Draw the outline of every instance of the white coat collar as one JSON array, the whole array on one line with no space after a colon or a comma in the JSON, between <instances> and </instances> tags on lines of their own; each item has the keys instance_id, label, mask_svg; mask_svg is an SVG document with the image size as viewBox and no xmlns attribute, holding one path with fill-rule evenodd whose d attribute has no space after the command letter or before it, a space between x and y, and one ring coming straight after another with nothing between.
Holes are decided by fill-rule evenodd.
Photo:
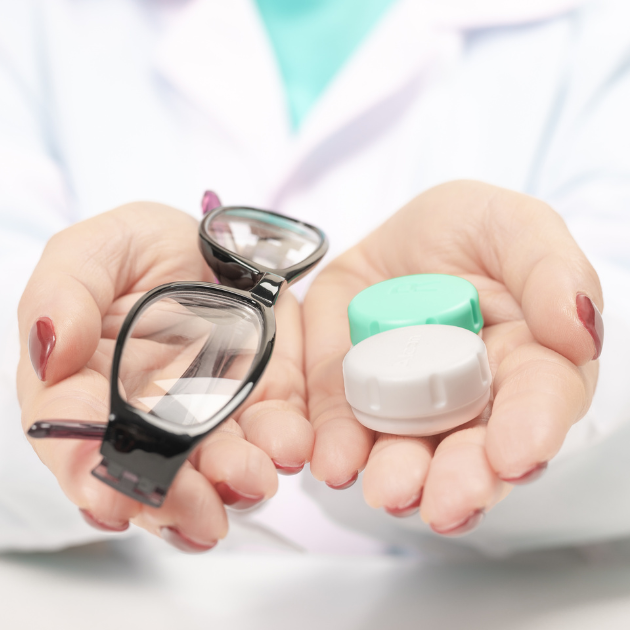
<instances>
[{"instance_id":1,"label":"white coat collar","mask_svg":"<svg viewBox=\"0 0 630 630\"><path fill-rule=\"evenodd\" d=\"M255 145L271 150L278 144L284 144L290 137L282 80L278 72L273 51L270 46L261 19L250 0L189 0L169 25L157 50L157 67L169 81L217 120L222 129L247 146Z\"/></svg>"},{"instance_id":2,"label":"white coat collar","mask_svg":"<svg viewBox=\"0 0 630 630\"><path fill-rule=\"evenodd\" d=\"M252 0L189 0L176 18L168 27L157 53L157 67L174 86L203 108L236 141L246 146L275 187L277 192L308 155L324 141L423 75L437 63L446 61L459 50L463 31L478 28L520 24L552 18L583 4L585 0L432 0L398 0L329 86L308 116L298 134L292 136L281 77L261 19Z\"/></svg>"}]
</instances>

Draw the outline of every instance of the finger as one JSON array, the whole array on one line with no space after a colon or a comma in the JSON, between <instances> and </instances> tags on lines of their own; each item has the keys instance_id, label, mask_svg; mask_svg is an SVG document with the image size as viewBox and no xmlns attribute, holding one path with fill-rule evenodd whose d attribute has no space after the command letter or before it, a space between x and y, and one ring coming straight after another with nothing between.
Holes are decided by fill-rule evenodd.
<instances>
[{"instance_id":1,"label":"finger","mask_svg":"<svg viewBox=\"0 0 630 630\"><path fill-rule=\"evenodd\" d=\"M258 403L248 408L239 418L239 423L243 429L245 439L262 450L272 461L279 473L289 475L299 473L311 458L314 444L314 430L303 414L297 411L293 404L280 400L271 400Z\"/></svg>"},{"instance_id":2,"label":"finger","mask_svg":"<svg viewBox=\"0 0 630 630\"><path fill-rule=\"evenodd\" d=\"M100 443L93 441L71 440L30 440L33 446L42 461L56 477L62 490L74 504L82 510L90 522L110 531L122 531L128 527L128 522L140 511L140 504L107 486L94 477L91 472L100 462L102 458L99 452ZM37 397L30 397L22 410L22 419L25 430L37 419L45 418L62 419L77 419L106 424L109 407L109 387L107 378L97 372L84 368L61 383L45 388L37 379L30 366L21 361L18 374L24 385L44 388Z\"/></svg>"},{"instance_id":3,"label":"finger","mask_svg":"<svg viewBox=\"0 0 630 630\"><path fill-rule=\"evenodd\" d=\"M520 306L535 338L543 345L556 351L578 365L583 365L599 355L603 341L603 325L600 313L603 307L602 291L597 274L571 236L561 217L543 202L525 195L476 182L463 181L446 184L427 191L412 201L360 244L362 255L359 264L365 267L367 260L384 278L431 272L486 276L504 284Z\"/></svg>"},{"instance_id":4,"label":"finger","mask_svg":"<svg viewBox=\"0 0 630 630\"><path fill-rule=\"evenodd\" d=\"M342 368L343 358L351 347L346 312L351 298L368 285L368 280L343 267L333 264L328 267L316 278L305 299L303 309L305 332L305 360L310 420L315 430L315 444L310 468L313 475L335 489L342 489L352 484L366 464L375 439L374 432L364 427L358 422L345 398Z\"/></svg>"},{"instance_id":5,"label":"finger","mask_svg":"<svg viewBox=\"0 0 630 630\"><path fill-rule=\"evenodd\" d=\"M77 224L58 234L49 241L20 301L18 315L23 352L31 354L34 369L42 381L56 383L82 367L94 353L101 333L101 319L115 299L124 293L147 290L158 284L171 280L210 278L210 273L196 247L196 222L188 215L157 204L144 203L126 206Z\"/></svg>"},{"instance_id":6,"label":"finger","mask_svg":"<svg viewBox=\"0 0 630 630\"><path fill-rule=\"evenodd\" d=\"M359 472L365 467L376 435L357 421L345 397L342 368L343 359L351 347L347 317L347 307L353 297L370 284L369 270L363 265L357 264L357 250L353 249L330 265L316 278L305 299L303 309L305 333L305 360L310 420L315 430L315 443L310 469L315 478L324 481L331 487L339 490L350 486L357 478Z\"/></svg>"},{"instance_id":7,"label":"finger","mask_svg":"<svg viewBox=\"0 0 630 630\"><path fill-rule=\"evenodd\" d=\"M484 423L474 423L447 436L437 447L426 481L421 506L421 517L438 533L451 536L462 535L475 528L481 521L485 513L509 493L510 486L499 479L488 461L484 446L486 429Z\"/></svg>"},{"instance_id":8,"label":"finger","mask_svg":"<svg viewBox=\"0 0 630 630\"><path fill-rule=\"evenodd\" d=\"M304 357L304 351L302 317L300 306L295 297L292 293L288 292L281 296L274 308L276 323L276 338L272 358L263 378L252 399L256 400L265 399L282 400L291 404L302 415L306 414L306 390L303 365Z\"/></svg>"},{"instance_id":9,"label":"finger","mask_svg":"<svg viewBox=\"0 0 630 630\"><path fill-rule=\"evenodd\" d=\"M219 495L207 479L187 462L177 474L162 506L158 509L143 505L142 509L134 519L133 523L164 539L172 545L185 552L196 553L210 550L227 534L228 526L227 516Z\"/></svg>"},{"instance_id":10,"label":"finger","mask_svg":"<svg viewBox=\"0 0 630 630\"><path fill-rule=\"evenodd\" d=\"M489 460L493 468L501 478L512 483L522 483L533 480L544 470L548 462L559 450L570 427L585 414L591 403L597 378L598 362L593 362L581 367L577 367L561 355L534 342L521 345L510 351L500 362L494 381L494 403L488 426L486 447ZM494 351L490 342L489 351Z\"/></svg>"},{"instance_id":11,"label":"finger","mask_svg":"<svg viewBox=\"0 0 630 630\"><path fill-rule=\"evenodd\" d=\"M202 444L192 459L193 464L208 480L213 485L224 504L236 509L247 509L259 504L274 495L279 485L274 465L270 459L261 449L245 440L243 431L234 420L228 420L218 427Z\"/></svg>"},{"instance_id":12,"label":"finger","mask_svg":"<svg viewBox=\"0 0 630 630\"><path fill-rule=\"evenodd\" d=\"M482 338L486 346L488 353L488 358L493 378L496 374L500 363L512 352L522 345L536 342L524 319L520 320L507 322L483 328L481 332Z\"/></svg>"},{"instance_id":13,"label":"finger","mask_svg":"<svg viewBox=\"0 0 630 630\"><path fill-rule=\"evenodd\" d=\"M300 306L293 294L285 293L275 307L277 333L273 355L264 376L238 420L247 440L261 449L272 459L278 471L283 474L294 474L300 471L311 458L314 442L314 431L306 416L306 398L303 368L303 336Z\"/></svg>"},{"instance_id":14,"label":"finger","mask_svg":"<svg viewBox=\"0 0 630 630\"><path fill-rule=\"evenodd\" d=\"M382 434L377 438L368 460L363 476L363 491L367 504L374 508L384 507L386 512L396 517L406 517L418 511L422 495L423 488L437 440L433 438L413 438Z\"/></svg>"}]
</instances>

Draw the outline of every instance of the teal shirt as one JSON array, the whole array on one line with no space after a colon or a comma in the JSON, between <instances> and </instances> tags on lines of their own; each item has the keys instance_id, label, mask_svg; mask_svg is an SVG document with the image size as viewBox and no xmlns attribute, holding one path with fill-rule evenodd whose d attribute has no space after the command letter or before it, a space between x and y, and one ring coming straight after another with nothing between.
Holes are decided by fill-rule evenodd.
<instances>
[{"instance_id":1,"label":"teal shirt","mask_svg":"<svg viewBox=\"0 0 630 630\"><path fill-rule=\"evenodd\" d=\"M255 0L275 53L285 88L293 129L297 129L326 87L370 31L378 22L395 0Z\"/></svg>"}]
</instances>

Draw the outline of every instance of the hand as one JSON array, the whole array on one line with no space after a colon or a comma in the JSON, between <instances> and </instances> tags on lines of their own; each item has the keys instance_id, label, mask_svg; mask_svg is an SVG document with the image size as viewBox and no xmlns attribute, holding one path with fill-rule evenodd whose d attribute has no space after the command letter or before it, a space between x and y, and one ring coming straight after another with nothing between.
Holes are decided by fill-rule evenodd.
<instances>
[{"instance_id":1,"label":"hand","mask_svg":"<svg viewBox=\"0 0 630 630\"><path fill-rule=\"evenodd\" d=\"M212 273L197 248L197 222L186 214L158 204L140 203L124 206L68 228L51 239L26 288L19 307L21 357L18 373L18 389L25 431L38 419L67 419L106 422L109 412L109 379L114 341L125 314L140 296L153 287L171 281L213 281ZM90 475L101 459L98 442L75 440L31 440L35 451L57 478L64 492L82 511L89 523L110 530L125 530L130 521L190 552L208 549L227 533L227 519L223 503L242 509L272 496L278 487L275 465L289 473L299 471L311 454L314 437L306 413L300 308L289 292L276 304L277 338L273 356L260 384L236 417L223 423L200 445L178 473L161 509L150 508L113 490ZM46 353L46 336L56 338L51 351ZM29 357L28 340L32 330L33 342Z\"/></svg>"},{"instance_id":2,"label":"hand","mask_svg":"<svg viewBox=\"0 0 630 630\"><path fill-rule=\"evenodd\" d=\"M367 238L331 263L315 280L306 297L304 307L307 383L311 421L317 434L310 471L333 487L347 487L364 468L363 489L367 504L399 516L412 513L420 506L421 518L440 534L462 534L480 521L483 514L508 494L513 484L530 481L543 472L549 460L558 452L570 427L584 415L590 405L596 383L603 328L597 308L602 309L602 292L596 273L570 235L561 217L543 203L527 196L475 182L454 182L430 190L412 201ZM400 437L375 433L358 423L345 399L341 361L351 347L346 310L351 299L364 288L390 278L420 273L444 273L464 277L478 288L485 325L483 332L493 374L493 401L482 417L443 435L421 438Z\"/></svg>"}]
</instances>

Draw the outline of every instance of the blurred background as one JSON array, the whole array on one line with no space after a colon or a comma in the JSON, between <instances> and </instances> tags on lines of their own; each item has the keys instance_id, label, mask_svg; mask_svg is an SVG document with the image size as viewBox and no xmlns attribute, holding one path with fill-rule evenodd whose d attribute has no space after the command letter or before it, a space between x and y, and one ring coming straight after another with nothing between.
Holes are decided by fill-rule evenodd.
<instances>
[{"instance_id":1,"label":"blurred background","mask_svg":"<svg viewBox=\"0 0 630 630\"><path fill-rule=\"evenodd\" d=\"M415 0L347 2L349 12L370 7L352 45L339 28L332 37L311 40L331 51L331 61L314 68L306 94L298 71L310 63L308 46L301 57L286 53L300 42L270 8L314 9L324 1L163 0L0 0L0 487L0 626L1 630L252 629L259 630L310 629L625 630L630 629L630 541L630 509L623 489L629 476L622 426L630 427L626 355L613 349L630 347L627 210L630 206L628 130L630 27L616 15L628 15L624 0L583 3L577 0ZM508 504L517 508L502 530L503 505L490 513L481 533L486 550L500 545L493 532L522 533L548 517L557 540L567 531L581 544L491 558L459 544L444 545L430 537L424 549L395 545L333 520L302 483L314 484L307 467L297 478L282 477L278 495L251 514L230 513L230 534L211 553L187 556L132 526L124 535L101 534L89 529L27 444L20 426L14 379L18 348L15 313L20 294L49 237L66 226L135 199L153 199L199 216L199 201L206 187L215 188L224 202L272 208L317 224L332 235L332 254L345 250L416 194L443 181L465 177L486 181L543 198L562 213L579 243L604 272L610 357L603 361L599 406L570 433L565 454L595 452L589 469L600 473L598 485L576 475L563 495L549 474L542 502L527 504L530 488L517 489ZM330 500L362 502L360 480L353 489ZM400 539L414 535L408 521L400 525ZM569 515L554 530L554 508ZM424 9L430 5L444 9L437 17Z\"/></svg>"},{"instance_id":2,"label":"blurred background","mask_svg":"<svg viewBox=\"0 0 630 630\"><path fill-rule=\"evenodd\" d=\"M283 477L278 497L250 515L232 512L229 536L208 554L185 555L133 526L130 533L100 542L49 553L7 553L0 555L0 627L15 630L130 629L144 627L161 630L177 628L231 630L314 630L455 629L484 630L627 630L630 625L630 541L621 541L516 554L504 559L490 559L474 553L448 555L384 549L381 543L340 527L326 518L317 504L295 493L300 477ZM275 523L273 532L264 522ZM304 518L291 517L298 510Z\"/></svg>"}]
</instances>

